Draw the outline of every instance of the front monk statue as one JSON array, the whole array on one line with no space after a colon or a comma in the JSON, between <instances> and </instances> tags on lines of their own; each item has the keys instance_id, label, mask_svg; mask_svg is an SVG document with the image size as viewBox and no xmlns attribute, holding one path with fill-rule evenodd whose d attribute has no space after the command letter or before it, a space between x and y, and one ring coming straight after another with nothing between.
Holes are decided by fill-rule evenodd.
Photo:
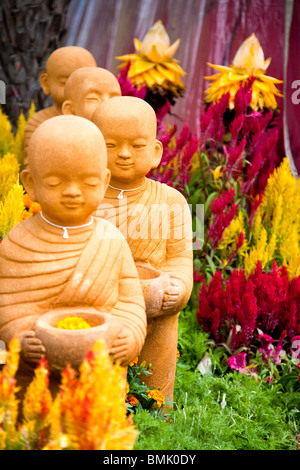
<instances>
[{"instance_id":1,"label":"front monk statue","mask_svg":"<svg viewBox=\"0 0 300 470\"><path fill-rule=\"evenodd\" d=\"M110 350L114 359L126 367L142 349L146 333L146 319L144 299L135 264L126 241L117 228L109 222L92 216L103 199L111 174L107 167L107 153L104 138L96 125L86 119L76 116L58 116L43 122L33 134L29 144L29 167L22 172L21 177L23 185L33 201L38 201L43 209L40 213L23 221L11 229L0 245L0 339L7 344L14 337L19 337L21 344L21 360L17 378L23 387L31 381L35 366L45 352L45 347L34 332L34 324L41 315L59 308L91 308L106 312L116 318L121 329ZM56 349L59 355L59 343Z\"/></svg>"}]
</instances>

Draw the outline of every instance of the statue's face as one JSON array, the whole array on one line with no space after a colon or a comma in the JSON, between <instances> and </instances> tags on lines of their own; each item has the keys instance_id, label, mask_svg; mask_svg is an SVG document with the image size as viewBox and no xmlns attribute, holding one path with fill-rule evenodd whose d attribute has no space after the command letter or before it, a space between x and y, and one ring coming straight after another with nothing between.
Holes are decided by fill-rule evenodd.
<instances>
[{"instance_id":1,"label":"statue's face","mask_svg":"<svg viewBox=\"0 0 300 470\"><path fill-rule=\"evenodd\" d=\"M74 114L85 118L91 120L94 111L97 105L111 98L121 95L120 87L117 79L111 79L105 76L93 77L84 80L83 82L76 92L74 89L73 95L74 97L72 101Z\"/></svg>"},{"instance_id":2,"label":"statue's face","mask_svg":"<svg viewBox=\"0 0 300 470\"><path fill-rule=\"evenodd\" d=\"M56 70L54 70L47 74L48 76L48 81L49 93L58 109L60 109L64 99L64 89L66 81L68 77L68 75L65 70L64 70L60 67Z\"/></svg>"},{"instance_id":3,"label":"statue's face","mask_svg":"<svg viewBox=\"0 0 300 470\"><path fill-rule=\"evenodd\" d=\"M94 66L96 65L90 57L86 57L79 52L76 54L69 54L68 51L62 51L47 64L47 72L46 77L48 94L51 96L58 110L60 110L64 99L64 94L65 84L69 76L76 70L85 66Z\"/></svg>"},{"instance_id":4,"label":"statue's face","mask_svg":"<svg viewBox=\"0 0 300 470\"><path fill-rule=\"evenodd\" d=\"M108 167L111 172L111 185L116 184L134 184L140 182L148 173L151 170L157 149L157 141L153 132L153 125L149 124L147 120L131 119L118 119L117 124L113 118L106 117L102 122L100 129L104 136L108 154Z\"/></svg>"},{"instance_id":5,"label":"statue's face","mask_svg":"<svg viewBox=\"0 0 300 470\"><path fill-rule=\"evenodd\" d=\"M42 165L38 170L33 172L33 178L36 197L42 208L45 217L53 223L60 225L73 226L82 225L89 222L91 216L100 204L106 189L106 170L101 167L101 160L97 155L85 154L73 154L71 158L67 150L62 148L54 156L49 154L47 151Z\"/></svg>"}]
</instances>

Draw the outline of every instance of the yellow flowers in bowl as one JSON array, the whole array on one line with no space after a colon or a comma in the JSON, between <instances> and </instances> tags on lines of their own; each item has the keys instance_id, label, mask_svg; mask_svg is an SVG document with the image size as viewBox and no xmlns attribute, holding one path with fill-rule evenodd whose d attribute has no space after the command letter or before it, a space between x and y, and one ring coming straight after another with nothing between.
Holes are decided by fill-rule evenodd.
<instances>
[{"instance_id":1,"label":"yellow flowers in bowl","mask_svg":"<svg viewBox=\"0 0 300 470\"><path fill-rule=\"evenodd\" d=\"M58 321L56 325L56 328L62 329L73 330L87 329L91 328L90 324L87 321L80 317L76 316L68 316Z\"/></svg>"},{"instance_id":2,"label":"yellow flowers in bowl","mask_svg":"<svg viewBox=\"0 0 300 470\"><path fill-rule=\"evenodd\" d=\"M136 53L132 54L126 54L115 58L125 62L118 67L125 67L129 65L128 77L135 86L139 87L145 85L149 88L156 87L160 87L170 90L175 94L179 94L184 89L184 85L180 78L187 73L179 66L177 59L172 58L177 50L181 39L177 39L172 45L170 39L161 21L159 19L150 29L141 42L135 37L134 42Z\"/></svg>"}]
</instances>

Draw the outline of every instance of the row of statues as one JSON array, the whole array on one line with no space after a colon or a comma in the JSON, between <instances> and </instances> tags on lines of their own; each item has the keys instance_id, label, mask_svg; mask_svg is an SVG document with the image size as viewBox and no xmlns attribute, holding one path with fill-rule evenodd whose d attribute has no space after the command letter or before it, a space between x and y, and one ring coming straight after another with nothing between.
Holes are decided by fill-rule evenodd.
<instances>
[{"instance_id":1,"label":"row of statues","mask_svg":"<svg viewBox=\"0 0 300 470\"><path fill-rule=\"evenodd\" d=\"M26 124L24 148L25 154L21 181L30 198L41 205L42 211L18 224L9 232L0 245L0 339L7 344L11 338L18 337L21 342L21 358L17 378L24 390L32 378L35 366L43 355L47 353L47 347L36 334L35 325L41 316L57 310L103 312L115 320L107 326L113 330L110 351L112 357L126 368L138 355L139 362L150 363L152 374L144 378L147 386L160 389L172 402L176 364L178 316L190 297L193 281L192 233L191 217L186 199L175 189L146 177L149 171L159 165L163 150L161 142L157 138L156 116L152 107L141 98L122 96L117 78L109 71L99 67L89 52L79 47L65 47L55 50L48 60L45 72L41 74L41 84L45 93L53 98L53 106L36 113ZM57 354L60 354L60 345L57 339ZM72 344L73 348L80 348L80 344Z\"/></svg>"}]
</instances>

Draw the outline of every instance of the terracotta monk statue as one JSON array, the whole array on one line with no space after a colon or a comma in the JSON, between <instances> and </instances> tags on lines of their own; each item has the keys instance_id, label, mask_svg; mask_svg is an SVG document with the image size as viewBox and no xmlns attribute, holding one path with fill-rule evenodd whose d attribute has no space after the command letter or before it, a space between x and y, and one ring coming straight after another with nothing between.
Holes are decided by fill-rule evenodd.
<instances>
[{"instance_id":1,"label":"terracotta monk statue","mask_svg":"<svg viewBox=\"0 0 300 470\"><path fill-rule=\"evenodd\" d=\"M0 339L6 343L15 336L21 340L21 363L18 377L22 383L29 382L36 364L45 352L45 348L34 332L34 324L41 315L58 308L91 308L105 312L117 319L122 328L110 351L115 360L125 367L135 358L142 348L146 333L146 319L144 299L135 264L126 241L117 228L107 221L95 218L93 214L103 198L110 176L107 166L107 153L104 139L100 131L92 122L78 116L58 116L43 122L33 134L29 144L29 167L22 172L21 180L32 200L40 203L42 212L16 225L6 236L0 245ZM59 343L57 349L59 355Z\"/></svg>"},{"instance_id":2,"label":"terracotta monk statue","mask_svg":"<svg viewBox=\"0 0 300 470\"><path fill-rule=\"evenodd\" d=\"M185 198L176 189L145 177L151 169L159 165L162 154L162 143L156 139L156 117L153 108L143 100L135 97L123 97L113 98L97 106L92 118L103 134L108 151L108 167L111 172L111 179L102 204L96 214L116 224L127 240L136 264L164 273L161 284L164 288L159 311L147 309L147 337L138 362L152 363L152 375L145 377L145 381L149 386L158 388L172 401L176 364L178 315L189 299L192 289L193 279L192 229L190 212ZM168 283L163 280L167 275Z\"/></svg>"},{"instance_id":3,"label":"terracotta monk statue","mask_svg":"<svg viewBox=\"0 0 300 470\"><path fill-rule=\"evenodd\" d=\"M37 112L30 118L25 127L24 144L24 167L27 167L27 151L30 138L35 129L43 122L48 119L62 114L62 106L64 99L64 89L67 78L76 70L82 67L97 67L95 59L89 51L81 47L75 46L66 46L58 49L51 53L46 63L46 70L42 71L40 75L40 84L45 95L50 95L53 100L53 105Z\"/></svg>"},{"instance_id":4,"label":"terracotta monk statue","mask_svg":"<svg viewBox=\"0 0 300 470\"><path fill-rule=\"evenodd\" d=\"M62 105L62 114L71 114L83 117L90 120L97 104L116 96L121 96L121 89L118 81L114 74L104 68L96 67L83 67L73 72L67 80L65 85L64 96L65 100Z\"/></svg>"}]
</instances>

